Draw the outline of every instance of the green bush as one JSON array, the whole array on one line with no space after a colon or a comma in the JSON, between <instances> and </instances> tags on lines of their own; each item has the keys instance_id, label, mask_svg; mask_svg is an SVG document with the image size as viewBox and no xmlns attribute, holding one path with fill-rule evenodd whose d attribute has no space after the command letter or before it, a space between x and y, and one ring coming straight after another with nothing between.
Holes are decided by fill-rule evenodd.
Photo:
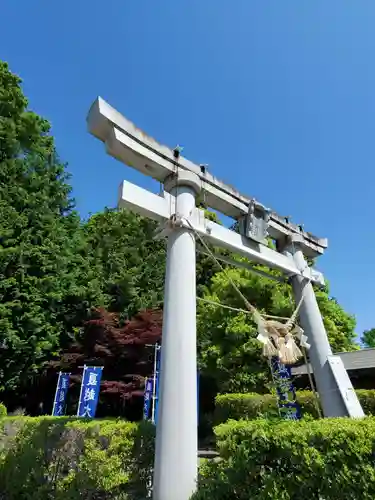
<instances>
[{"instance_id":1,"label":"green bush","mask_svg":"<svg viewBox=\"0 0 375 500\"><path fill-rule=\"evenodd\" d=\"M4 404L0 403L0 418L5 417L7 414L7 410Z\"/></svg>"},{"instance_id":2,"label":"green bush","mask_svg":"<svg viewBox=\"0 0 375 500\"><path fill-rule=\"evenodd\" d=\"M147 423L137 424L123 421L107 420L88 421L75 419L44 417L37 418L23 417L11 418L0 419L0 490L6 500L21 499L34 500L54 499L58 500L93 499L144 500L147 495L147 486L151 477L153 457L153 426Z\"/></svg>"},{"instance_id":3,"label":"green bush","mask_svg":"<svg viewBox=\"0 0 375 500\"><path fill-rule=\"evenodd\" d=\"M243 418L248 419L252 419L262 417L273 417L278 415L276 396L272 394L264 394L249 393L245 394L221 394L216 397L216 403L214 420L217 425L231 419L239 420ZM303 417L307 415L311 417L318 418L318 413L316 405L316 399L311 391L299 391L297 394L297 400L300 405ZM375 415L375 390L356 390L357 394L364 410L367 415Z\"/></svg>"},{"instance_id":4,"label":"green bush","mask_svg":"<svg viewBox=\"0 0 375 500\"><path fill-rule=\"evenodd\" d=\"M279 500L311 499L338 500L346 499L371 500L375 499L375 418L369 417L363 420L341 419L327 419L295 422L281 421L277 423L262 419L255 420L229 421L215 429L221 459L218 463L206 462L201 469L198 492L193 496L194 500Z\"/></svg>"}]
</instances>

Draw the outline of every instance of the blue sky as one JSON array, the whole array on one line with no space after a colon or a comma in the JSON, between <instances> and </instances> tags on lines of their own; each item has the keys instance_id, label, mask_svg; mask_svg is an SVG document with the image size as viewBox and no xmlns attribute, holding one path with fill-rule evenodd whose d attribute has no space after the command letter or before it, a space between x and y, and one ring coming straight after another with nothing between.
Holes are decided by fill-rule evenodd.
<instances>
[{"instance_id":1,"label":"blue sky","mask_svg":"<svg viewBox=\"0 0 375 500\"><path fill-rule=\"evenodd\" d=\"M329 238L329 249L317 265L330 281L332 293L347 310L356 315L359 331L375 326L375 267L372 260L375 243L374 204L375 158L375 4L374 0L116 0L36 1L3 0L1 10L0 55L24 80L24 90L33 109L50 120L60 155L68 163L79 211L84 216L115 204L118 183L124 178L149 188L153 187L151 182L105 155L102 144L87 133L85 119L91 103L98 94L159 141L171 146L183 144L185 156L197 162L210 164L211 172L284 215L291 215L294 222L303 223L308 231Z\"/></svg>"}]
</instances>

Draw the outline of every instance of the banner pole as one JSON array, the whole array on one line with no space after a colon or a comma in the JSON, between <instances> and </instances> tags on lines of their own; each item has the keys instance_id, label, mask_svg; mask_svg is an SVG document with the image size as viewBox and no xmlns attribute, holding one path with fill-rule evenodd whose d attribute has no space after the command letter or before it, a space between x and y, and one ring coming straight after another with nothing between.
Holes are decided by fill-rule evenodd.
<instances>
[{"instance_id":1,"label":"banner pole","mask_svg":"<svg viewBox=\"0 0 375 500\"><path fill-rule=\"evenodd\" d=\"M155 412L156 392L156 387L157 367L157 357L158 343L155 344L154 353L154 363L153 380L153 384L152 405L152 414L151 419L152 423L155 423Z\"/></svg>"},{"instance_id":2,"label":"banner pole","mask_svg":"<svg viewBox=\"0 0 375 500\"><path fill-rule=\"evenodd\" d=\"M56 388L54 399L54 402L52 412L52 416L54 416L55 408L57 400L57 396L59 389L60 385L61 373L62 373L60 370L57 383Z\"/></svg>"}]
</instances>

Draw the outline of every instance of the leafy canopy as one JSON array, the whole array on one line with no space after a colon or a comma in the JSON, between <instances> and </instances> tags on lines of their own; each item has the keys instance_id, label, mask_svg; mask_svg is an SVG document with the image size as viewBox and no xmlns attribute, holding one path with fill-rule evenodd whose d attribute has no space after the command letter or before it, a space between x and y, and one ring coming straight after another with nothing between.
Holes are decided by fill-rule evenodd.
<instances>
[{"instance_id":1,"label":"leafy canopy","mask_svg":"<svg viewBox=\"0 0 375 500\"><path fill-rule=\"evenodd\" d=\"M20 390L53 359L66 352L81 338L82 327L90 318L92 308L103 307L119 316L119 327L141 310L163 308L165 256L165 243L154 239L156 223L127 211L104 210L83 223L75 212L66 168L57 156L48 121L29 110L19 77L11 73L6 63L0 62L0 390ZM213 379L219 392L267 391L270 385L269 369L261 355L255 326L248 314L229 311L200 301L198 308L199 360L202 373ZM294 308L290 287L286 284L275 283L244 270L228 268L228 272L250 302L264 313L288 317ZM244 304L233 289L226 274L206 255L199 255L197 261L197 283L199 296L239 308L244 308ZM328 289L316 293L333 351L355 349L354 321L328 293ZM371 330L363 336L365 345L374 346ZM207 213L208 217L217 221L215 214ZM127 374L124 363L124 374L119 373L119 380Z\"/></svg>"}]
</instances>

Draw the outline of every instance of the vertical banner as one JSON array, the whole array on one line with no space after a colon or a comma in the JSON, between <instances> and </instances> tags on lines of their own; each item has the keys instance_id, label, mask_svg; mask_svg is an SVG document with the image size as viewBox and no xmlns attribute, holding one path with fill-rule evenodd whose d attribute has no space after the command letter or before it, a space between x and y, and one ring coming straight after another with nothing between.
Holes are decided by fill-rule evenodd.
<instances>
[{"instance_id":1,"label":"vertical banner","mask_svg":"<svg viewBox=\"0 0 375 500\"><path fill-rule=\"evenodd\" d=\"M156 348L156 357L155 368L154 379L155 383L154 398L153 405L154 403L154 417L153 422L156 426L157 422L159 397L160 377L161 355L161 346L160 346Z\"/></svg>"},{"instance_id":2,"label":"vertical banner","mask_svg":"<svg viewBox=\"0 0 375 500\"><path fill-rule=\"evenodd\" d=\"M285 365L280 362L279 358L275 357L271 359L271 367L276 387L280 416L287 420L301 420L301 412L300 407L296 399L296 392L292 382L291 370L290 366Z\"/></svg>"},{"instance_id":3,"label":"vertical banner","mask_svg":"<svg viewBox=\"0 0 375 500\"><path fill-rule=\"evenodd\" d=\"M82 378L81 388L77 414L78 417L90 418L94 418L98 401L100 389L100 384L103 367L89 367L85 365Z\"/></svg>"},{"instance_id":4,"label":"vertical banner","mask_svg":"<svg viewBox=\"0 0 375 500\"><path fill-rule=\"evenodd\" d=\"M66 401L67 394L69 387L70 373L59 372L58 380L56 388L54 403L53 407L52 416L61 416L65 415Z\"/></svg>"},{"instance_id":5,"label":"vertical banner","mask_svg":"<svg viewBox=\"0 0 375 500\"><path fill-rule=\"evenodd\" d=\"M144 397L143 414L143 418L144 420L148 420L149 418L151 401L152 399L153 383L152 379L147 379L146 377L145 384Z\"/></svg>"}]
</instances>

